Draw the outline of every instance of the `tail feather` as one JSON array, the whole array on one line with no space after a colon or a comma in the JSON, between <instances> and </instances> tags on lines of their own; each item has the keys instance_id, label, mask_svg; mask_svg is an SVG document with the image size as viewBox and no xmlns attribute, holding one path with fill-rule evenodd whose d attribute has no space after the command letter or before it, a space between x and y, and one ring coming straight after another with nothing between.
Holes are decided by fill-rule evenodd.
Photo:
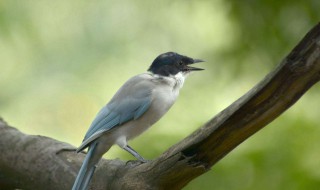
<instances>
[{"instance_id":1,"label":"tail feather","mask_svg":"<svg viewBox=\"0 0 320 190\"><path fill-rule=\"evenodd\" d=\"M97 163L92 163L92 158L95 152L97 144L95 143L91 145L90 146L88 152L84 160L76 179L72 188L72 190L87 190L89 184L96 167L95 164Z\"/></svg>"}]
</instances>

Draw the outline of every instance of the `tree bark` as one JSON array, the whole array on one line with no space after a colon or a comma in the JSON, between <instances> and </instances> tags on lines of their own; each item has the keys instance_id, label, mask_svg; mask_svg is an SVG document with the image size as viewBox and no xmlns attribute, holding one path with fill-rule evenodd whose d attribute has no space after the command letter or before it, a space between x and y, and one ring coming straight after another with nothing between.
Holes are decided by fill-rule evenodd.
<instances>
[{"instance_id":1,"label":"tree bark","mask_svg":"<svg viewBox=\"0 0 320 190\"><path fill-rule=\"evenodd\" d=\"M124 162L120 160L101 160L95 173L90 188L95 190L106 189L180 189L193 179L206 172L216 163L238 145L276 118L292 105L312 86L320 80L320 23L313 28L281 63L259 83L248 92L189 136L169 149L156 159L144 164L136 161ZM74 146L41 136L26 135L14 128L7 125L4 121L0 121L0 189L37 189L70 190L84 157L84 153L76 154Z\"/></svg>"}]
</instances>

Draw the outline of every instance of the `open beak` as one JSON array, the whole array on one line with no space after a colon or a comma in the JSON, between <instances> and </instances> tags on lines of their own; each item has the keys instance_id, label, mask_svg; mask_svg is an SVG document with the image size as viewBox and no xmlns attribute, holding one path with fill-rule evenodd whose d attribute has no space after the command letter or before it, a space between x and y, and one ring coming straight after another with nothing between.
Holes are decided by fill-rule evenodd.
<instances>
[{"instance_id":1,"label":"open beak","mask_svg":"<svg viewBox=\"0 0 320 190\"><path fill-rule=\"evenodd\" d=\"M193 67L189 66L187 66L187 69L190 71L200 71L205 69ZM204 60L198 59L193 59L193 62L189 63L190 64L199 63L200 62L204 62Z\"/></svg>"}]
</instances>

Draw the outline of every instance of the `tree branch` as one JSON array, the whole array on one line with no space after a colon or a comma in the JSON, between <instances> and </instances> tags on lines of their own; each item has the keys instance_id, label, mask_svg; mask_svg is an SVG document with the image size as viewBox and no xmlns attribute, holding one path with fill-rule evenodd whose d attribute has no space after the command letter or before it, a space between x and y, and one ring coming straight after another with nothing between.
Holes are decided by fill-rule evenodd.
<instances>
[{"instance_id":1,"label":"tree branch","mask_svg":"<svg viewBox=\"0 0 320 190\"><path fill-rule=\"evenodd\" d=\"M282 62L276 69L269 74L251 90L188 137L172 147L156 159L144 164L134 161L126 163L119 160L101 160L93 179L91 189L180 189L193 179L205 172L238 145L246 139L275 119L298 100L304 93L320 79L320 23L314 27ZM73 146L46 137L26 135L0 121L0 187L27 189L70 189L82 162L84 154L75 154Z\"/></svg>"}]
</instances>

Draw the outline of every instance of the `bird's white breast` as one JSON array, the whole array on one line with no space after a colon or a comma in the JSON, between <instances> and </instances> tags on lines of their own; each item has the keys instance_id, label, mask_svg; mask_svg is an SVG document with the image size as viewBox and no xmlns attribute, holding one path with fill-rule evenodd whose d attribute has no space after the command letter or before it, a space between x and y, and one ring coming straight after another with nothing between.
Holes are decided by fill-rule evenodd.
<instances>
[{"instance_id":1,"label":"bird's white breast","mask_svg":"<svg viewBox=\"0 0 320 190\"><path fill-rule=\"evenodd\" d=\"M184 83L185 77L182 73L179 72L179 73L173 76L166 77L162 77L158 78L160 84L158 84L155 88L153 93L154 99L154 105L158 111L161 116L168 111L169 108L173 105L177 98L179 94L179 92L182 87Z\"/></svg>"},{"instance_id":2,"label":"bird's white breast","mask_svg":"<svg viewBox=\"0 0 320 190\"><path fill-rule=\"evenodd\" d=\"M183 85L186 76L181 73L176 74L178 75L173 76L163 77L164 76L151 75L148 80L151 80L154 85L152 92L152 102L149 109L138 119L127 123L122 127L121 134L126 136L126 139L131 139L139 135L151 126L156 122L169 110L176 100L179 94L179 91Z\"/></svg>"}]
</instances>

